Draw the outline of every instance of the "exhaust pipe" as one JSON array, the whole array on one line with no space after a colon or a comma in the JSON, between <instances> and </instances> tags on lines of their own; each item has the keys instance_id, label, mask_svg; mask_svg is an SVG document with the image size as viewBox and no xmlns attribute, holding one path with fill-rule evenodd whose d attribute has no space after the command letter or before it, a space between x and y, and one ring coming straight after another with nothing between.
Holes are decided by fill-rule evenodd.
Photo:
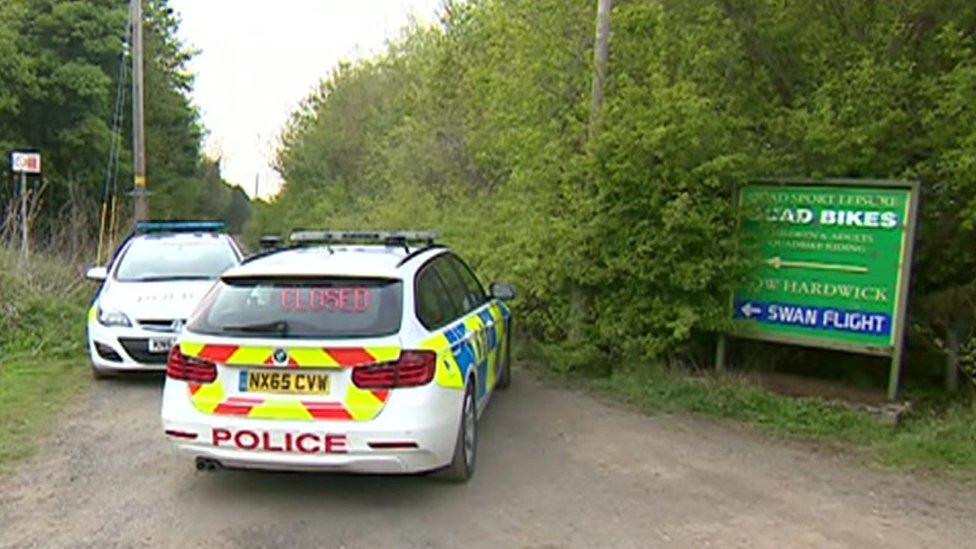
<instances>
[{"instance_id":1,"label":"exhaust pipe","mask_svg":"<svg viewBox=\"0 0 976 549\"><path fill-rule=\"evenodd\" d=\"M209 458L201 457L197 457L195 461L196 470L200 471L214 472L223 468L219 461Z\"/></svg>"}]
</instances>

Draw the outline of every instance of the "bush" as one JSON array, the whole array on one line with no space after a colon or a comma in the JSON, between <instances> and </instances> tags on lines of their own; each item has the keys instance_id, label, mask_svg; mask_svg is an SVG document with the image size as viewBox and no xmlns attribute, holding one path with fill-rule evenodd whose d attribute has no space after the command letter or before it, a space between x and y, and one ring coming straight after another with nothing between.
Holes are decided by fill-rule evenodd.
<instances>
[{"instance_id":1,"label":"bush","mask_svg":"<svg viewBox=\"0 0 976 549\"><path fill-rule=\"evenodd\" d=\"M0 340L0 364L16 361L26 356L54 359L72 357L77 358L84 348L85 300L91 290L75 269L48 258L34 256L26 267L20 267L15 253L0 248Z\"/></svg>"},{"instance_id":2,"label":"bush","mask_svg":"<svg viewBox=\"0 0 976 549\"><path fill-rule=\"evenodd\" d=\"M414 27L376 58L338 67L295 115L285 133L277 163L287 183L279 198L259 208L248 234L314 227L424 228L437 230L489 280L502 279L517 284L522 297L516 304L522 332L548 345L561 370L606 372L615 364L659 362L694 351L693 334L710 334L727 326L729 292L747 269L736 246L735 187L757 176L908 178L923 180L925 222L917 248L914 299L971 283L976 263L972 170L976 149L972 120L976 120L976 4L965 0L865 2L672 0L618 2L614 9L610 68L602 111L591 119L594 2L551 0L473 0L447 3L441 22L432 28ZM936 323L929 309L918 305L913 319L918 325Z\"/></svg>"},{"instance_id":3,"label":"bush","mask_svg":"<svg viewBox=\"0 0 976 549\"><path fill-rule=\"evenodd\" d=\"M87 364L85 350L85 302L92 289L86 286L75 267L50 258L35 255L26 266L19 266L16 254L0 247L0 473L11 462L29 455L36 446L38 434L48 426L62 408L72 402L74 396L88 386Z\"/></svg>"}]
</instances>

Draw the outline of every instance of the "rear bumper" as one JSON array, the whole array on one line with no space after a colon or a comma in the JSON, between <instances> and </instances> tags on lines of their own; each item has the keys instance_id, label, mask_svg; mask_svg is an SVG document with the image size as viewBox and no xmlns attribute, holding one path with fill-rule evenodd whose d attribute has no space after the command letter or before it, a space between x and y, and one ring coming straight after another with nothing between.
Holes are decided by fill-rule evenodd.
<instances>
[{"instance_id":1,"label":"rear bumper","mask_svg":"<svg viewBox=\"0 0 976 549\"><path fill-rule=\"evenodd\" d=\"M179 449L195 457L214 460L225 468L274 471L317 472L329 472L371 474L396 474L417 473L436 470L449 464L430 452L421 450L378 453L354 453L324 457L310 457L291 454L250 453L238 450L222 449L200 444L178 444Z\"/></svg>"},{"instance_id":2,"label":"rear bumper","mask_svg":"<svg viewBox=\"0 0 976 549\"><path fill-rule=\"evenodd\" d=\"M417 473L439 469L449 464L452 458L459 426L463 392L432 385L424 388L394 390L381 415L370 421L326 421L262 420L239 417L208 415L197 410L189 400L186 383L167 379L163 398L162 421L164 430L179 450L194 457L214 460L224 467L269 470L369 473ZM416 448L384 448L397 443L414 443Z\"/></svg>"}]
</instances>

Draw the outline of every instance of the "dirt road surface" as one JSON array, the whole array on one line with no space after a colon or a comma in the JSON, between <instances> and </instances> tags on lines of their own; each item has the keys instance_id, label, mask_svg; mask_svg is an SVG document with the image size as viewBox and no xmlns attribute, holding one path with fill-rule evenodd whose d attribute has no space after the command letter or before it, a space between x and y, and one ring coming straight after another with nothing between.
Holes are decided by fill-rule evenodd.
<instances>
[{"instance_id":1,"label":"dirt road surface","mask_svg":"<svg viewBox=\"0 0 976 549\"><path fill-rule=\"evenodd\" d=\"M160 378L101 382L83 400L71 408L37 456L0 481L0 547L533 547L976 547L976 488L869 470L846 457L812 449L809 445L770 440L747 429L721 423L674 416L647 417L575 393L547 387L522 373L510 392L500 394L483 420L478 470L471 483L455 486L424 477L370 477L237 472L197 473L190 458L177 453L162 436L159 420Z\"/></svg>"}]
</instances>

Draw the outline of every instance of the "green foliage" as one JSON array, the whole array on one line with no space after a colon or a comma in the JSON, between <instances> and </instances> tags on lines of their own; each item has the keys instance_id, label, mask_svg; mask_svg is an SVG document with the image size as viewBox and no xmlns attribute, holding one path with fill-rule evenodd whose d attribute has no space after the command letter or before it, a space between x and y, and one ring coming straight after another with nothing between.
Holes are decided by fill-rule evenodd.
<instances>
[{"instance_id":1,"label":"green foliage","mask_svg":"<svg viewBox=\"0 0 976 549\"><path fill-rule=\"evenodd\" d=\"M129 7L128 0L13 0L0 3L0 154L19 147L38 148L44 155L45 179L50 185L44 198L39 234L56 227L71 196L68 186L81 188L92 219L97 219L96 203L101 200L112 135L112 120L121 63L132 63L122 57ZM179 21L165 0L148 0L145 5L147 158L154 218L236 218L238 228L249 209L241 205L238 195L221 180L218 169L201 154L202 129L198 113L188 99L194 81L186 65L193 55L176 37ZM131 97L124 107L119 193L126 193L131 187ZM5 184L0 196L4 201L11 195ZM0 176L6 180L9 175L3 165ZM93 234L98 227L85 227Z\"/></svg>"},{"instance_id":2,"label":"green foliage","mask_svg":"<svg viewBox=\"0 0 976 549\"><path fill-rule=\"evenodd\" d=\"M0 332L0 356L4 362L21 357L40 357L67 358L83 351L84 325L85 301L92 291L74 269L44 258L34 258L27 269L19 267L15 254L0 248Z\"/></svg>"},{"instance_id":3,"label":"green foliage","mask_svg":"<svg viewBox=\"0 0 976 549\"><path fill-rule=\"evenodd\" d=\"M60 412L72 403L74 397L80 395L91 379L87 372L79 366L77 359L54 358L50 360L37 360L6 362L0 363L0 473L4 473L16 462L29 456L37 447L38 437L56 421Z\"/></svg>"},{"instance_id":4,"label":"green foliage","mask_svg":"<svg viewBox=\"0 0 976 549\"><path fill-rule=\"evenodd\" d=\"M35 256L27 268L18 267L15 255L0 247L0 473L13 461L26 456L33 450L38 432L46 428L63 408L86 386L90 378L79 360L84 354L84 324L86 301L90 293L78 273L61 262Z\"/></svg>"},{"instance_id":5,"label":"green foliage","mask_svg":"<svg viewBox=\"0 0 976 549\"><path fill-rule=\"evenodd\" d=\"M976 5L965 0L895 0L888 2L741 0L621 0L615 3L609 76L599 126L590 122L594 3L547 0L473 0L447 3L440 25L408 29L382 56L338 67L292 118L277 161L287 183L281 196L260 207L248 234L283 233L294 227L419 227L435 229L474 263L485 279L504 279L520 286L519 326L564 359L561 367L590 364L596 372L624 359L680 359L695 351L694 335L723 328L730 289L745 269L735 244L734 187L760 175L911 178L923 180L925 217L913 284L916 297L971 283L976 267L976 192L971 175L976 164ZM585 319L587 348L565 343L573 289L580 289L590 302ZM942 325L921 306L915 318L938 333Z\"/></svg>"},{"instance_id":6,"label":"green foliage","mask_svg":"<svg viewBox=\"0 0 976 549\"><path fill-rule=\"evenodd\" d=\"M946 408L924 408L911 414L897 427L885 425L871 414L815 399L797 399L772 394L744 381L727 378L690 378L666 373L626 372L586 383L595 390L636 407L647 413L692 413L704 416L727 418L743 422L771 435L796 437L828 443L842 443L858 451L864 459L888 467L947 471L971 478L976 471L976 407L970 402L958 402Z\"/></svg>"}]
</instances>

